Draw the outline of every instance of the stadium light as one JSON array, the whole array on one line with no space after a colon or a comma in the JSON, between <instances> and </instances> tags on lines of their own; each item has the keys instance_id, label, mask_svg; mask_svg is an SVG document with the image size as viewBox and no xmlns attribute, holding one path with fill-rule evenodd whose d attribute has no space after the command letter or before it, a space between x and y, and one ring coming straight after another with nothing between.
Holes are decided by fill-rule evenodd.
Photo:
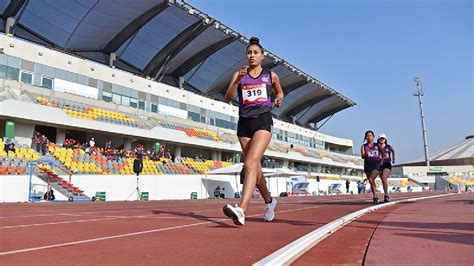
<instances>
[{"instance_id":1,"label":"stadium light","mask_svg":"<svg viewBox=\"0 0 474 266\"><path fill-rule=\"evenodd\" d=\"M194 13L194 9L189 9L188 12L189 15L193 15Z\"/></svg>"},{"instance_id":2,"label":"stadium light","mask_svg":"<svg viewBox=\"0 0 474 266\"><path fill-rule=\"evenodd\" d=\"M417 96L419 100L420 111L422 127L423 139L424 145L424 149L426 166L430 167L430 164L428 152L428 148L427 135L425 125L424 114L423 110L422 97L424 94L422 84L422 79L419 77L415 77L414 80L416 86L416 90L413 94L413 96Z\"/></svg>"},{"instance_id":3,"label":"stadium light","mask_svg":"<svg viewBox=\"0 0 474 266\"><path fill-rule=\"evenodd\" d=\"M220 24L217 22L214 23L214 28L217 29L219 28Z\"/></svg>"}]
</instances>

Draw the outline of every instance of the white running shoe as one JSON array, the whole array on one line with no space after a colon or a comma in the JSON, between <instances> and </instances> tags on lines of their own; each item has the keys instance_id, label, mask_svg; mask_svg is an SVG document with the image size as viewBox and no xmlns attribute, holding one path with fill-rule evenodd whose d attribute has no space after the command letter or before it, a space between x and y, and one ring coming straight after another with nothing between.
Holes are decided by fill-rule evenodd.
<instances>
[{"instance_id":1,"label":"white running shoe","mask_svg":"<svg viewBox=\"0 0 474 266\"><path fill-rule=\"evenodd\" d=\"M235 225L243 226L245 223L245 214L242 208L240 208L236 203L234 207L233 205L227 204L223 207L223 211L226 216L231 218L233 221Z\"/></svg>"},{"instance_id":2,"label":"white running shoe","mask_svg":"<svg viewBox=\"0 0 474 266\"><path fill-rule=\"evenodd\" d=\"M268 222L270 222L274 219L275 215L274 209L275 210L277 203L277 202L276 198L272 198L272 202L271 203L265 204L264 211L264 220Z\"/></svg>"}]
</instances>

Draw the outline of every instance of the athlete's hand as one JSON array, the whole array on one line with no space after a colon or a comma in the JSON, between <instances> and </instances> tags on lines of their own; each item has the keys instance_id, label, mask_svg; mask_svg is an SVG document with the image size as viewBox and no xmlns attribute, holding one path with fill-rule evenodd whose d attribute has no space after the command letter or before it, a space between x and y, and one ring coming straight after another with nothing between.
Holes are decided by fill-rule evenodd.
<instances>
[{"instance_id":1,"label":"athlete's hand","mask_svg":"<svg viewBox=\"0 0 474 266\"><path fill-rule=\"evenodd\" d=\"M275 106L278 108L279 108L281 104L283 99L281 97L277 97L274 102Z\"/></svg>"},{"instance_id":2,"label":"athlete's hand","mask_svg":"<svg viewBox=\"0 0 474 266\"><path fill-rule=\"evenodd\" d=\"M247 74L247 73L249 66L245 65L240 68L238 76L239 76L239 80L241 78L246 74Z\"/></svg>"}]
</instances>

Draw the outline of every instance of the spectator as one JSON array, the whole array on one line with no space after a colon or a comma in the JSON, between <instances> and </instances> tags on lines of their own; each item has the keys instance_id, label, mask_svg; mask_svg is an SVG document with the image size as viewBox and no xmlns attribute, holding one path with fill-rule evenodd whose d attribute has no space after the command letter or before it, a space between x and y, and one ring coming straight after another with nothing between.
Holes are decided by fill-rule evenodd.
<instances>
[{"instance_id":1,"label":"spectator","mask_svg":"<svg viewBox=\"0 0 474 266\"><path fill-rule=\"evenodd\" d=\"M35 140L36 152L38 152L38 154L41 150L41 136L39 132L37 132L35 138L34 142Z\"/></svg>"},{"instance_id":2,"label":"spectator","mask_svg":"<svg viewBox=\"0 0 474 266\"><path fill-rule=\"evenodd\" d=\"M346 193L349 193L350 181L348 180L346 180Z\"/></svg>"},{"instance_id":3,"label":"spectator","mask_svg":"<svg viewBox=\"0 0 474 266\"><path fill-rule=\"evenodd\" d=\"M41 154L44 155L47 153L47 148L49 143L47 142L49 142L48 138L44 135L42 135L41 144Z\"/></svg>"},{"instance_id":4,"label":"spectator","mask_svg":"<svg viewBox=\"0 0 474 266\"><path fill-rule=\"evenodd\" d=\"M9 151L15 152L15 143L12 141L10 144Z\"/></svg>"},{"instance_id":5,"label":"spectator","mask_svg":"<svg viewBox=\"0 0 474 266\"><path fill-rule=\"evenodd\" d=\"M137 157L138 158L142 158L145 154L143 145L139 144L138 144L135 149L135 154Z\"/></svg>"},{"instance_id":6,"label":"spectator","mask_svg":"<svg viewBox=\"0 0 474 266\"><path fill-rule=\"evenodd\" d=\"M5 151L9 151L11 142L9 138L6 138L5 142L4 143L4 149Z\"/></svg>"},{"instance_id":7,"label":"spectator","mask_svg":"<svg viewBox=\"0 0 474 266\"><path fill-rule=\"evenodd\" d=\"M220 198L221 189L220 186L217 186L214 191L214 198L216 198L216 199Z\"/></svg>"},{"instance_id":8,"label":"spectator","mask_svg":"<svg viewBox=\"0 0 474 266\"><path fill-rule=\"evenodd\" d=\"M112 143L111 139L109 139L106 141L105 148L106 150L110 150L112 145Z\"/></svg>"},{"instance_id":9,"label":"spectator","mask_svg":"<svg viewBox=\"0 0 474 266\"><path fill-rule=\"evenodd\" d=\"M91 139L89 142L89 146L90 148L94 148L95 146L95 140L96 139L92 138Z\"/></svg>"}]
</instances>

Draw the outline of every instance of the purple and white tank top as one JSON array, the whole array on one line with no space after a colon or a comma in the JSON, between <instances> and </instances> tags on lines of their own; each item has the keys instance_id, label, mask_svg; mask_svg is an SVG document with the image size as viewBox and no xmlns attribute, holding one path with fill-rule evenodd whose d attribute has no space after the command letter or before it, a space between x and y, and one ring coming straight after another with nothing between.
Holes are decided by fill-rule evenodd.
<instances>
[{"instance_id":1,"label":"purple and white tank top","mask_svg":"<svg viewBox=\"0 0 474 266\"><path fill-rule=\"evenodd\" d=\"M367 153L367 157L364 160L364 162L368 163L379 162L382 158L378 145L374 144L371 148L370 146L367 142L364 146L365 152Z\"/></svg>"},{"instance_id":2,"label":"purple and white tank top","mask_svg":"<svg viewBox=\"0 0 474 266\"><path fill-rule=\"evenodd\" d=\"M254 78L247 73L241 79L238 87L239 107L239 116L247 118L250 117L257 117L264 113L270 112L272 109L272 86L271 71L262 71L258 77Z\"/></svg>"}]
</instances>

